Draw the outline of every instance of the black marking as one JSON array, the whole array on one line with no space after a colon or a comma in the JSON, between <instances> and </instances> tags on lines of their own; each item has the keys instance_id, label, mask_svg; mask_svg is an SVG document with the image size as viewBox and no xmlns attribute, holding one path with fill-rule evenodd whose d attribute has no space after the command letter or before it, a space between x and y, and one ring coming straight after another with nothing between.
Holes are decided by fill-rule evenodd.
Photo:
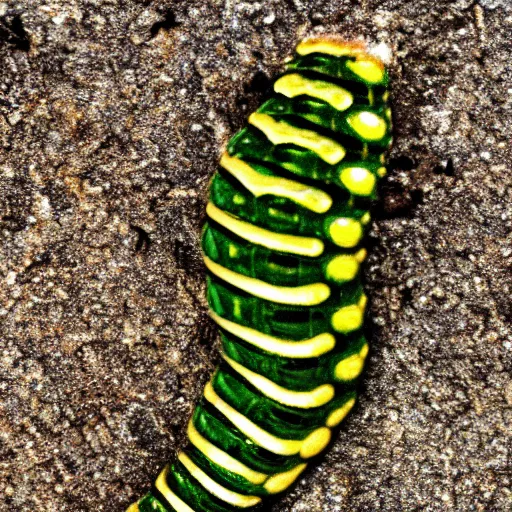
<instances>
[{"instance_id":1,"label":"black marking","mask_svg":"<svg viewBox=\"0 0 512 512\"><path fill-rule=\"evenodd\" d=\"M405 155L402 155L397 157L390 159L389 164L389 169L397 169L407 171L413 170L417 166L415 161L411 158Z\"/></svg>"},{"instance_id":2,"label":"black marking","mask_svg":"<svg viewBox=\"0 0 512 512\"><path fill-rule=\"evenodd\" d=\"M166 30L164 31L169 31L181 25L181 22L177 21L174 13L170 9L164 14L164 19L153 24L150 30L152 37L156 37L161 29Z\"/></svg>"},{"instance_id":3,"label":"black marking","mask_svg":"<svg viewBox=\"0 0 512 512\"><path fill-rule=\"evenodd\" d=\"M6 17L0 18L0 42L3 41L19 50L28 52L30 48L30 42L29 37L24 27L24 25L20 15L15 15L9 23Z\"/></svg>"},{"instance_id":4,"label":"black marking","mask_svg":"<svg viewBox=\"0 0 512 512\"><path fill-rule=\"evenodd\" d=\"M324 16L320 13L312 13L309 18L312 25L312 26L316 26L321 25L324 23Z\"/></svg>"},{"instance_id":5,"label":"black marking","mask_svg":"<svg viewBox=\"0 0 512 512\"><path fill-rule=\"evenodd\" d=\"M433 172L436 174L444 174L448 176L454 176L455 172L454 163L453 165L453 160L450 156L447 161L434 167Z\"/></svg>"},{"instance_id":6,"label":"black marking","mask_svg":"<svg viewBox=\"0 0 512 512\"><path fill-rule=\"evenodd\" d=\"M244 87L246 93L258 93L267 94L271 87L272 83L270 79L265 72L261 71L257 71L253 76L249 84Z\"/></svg>"},{"instance_id":7,"label":"black marking","mask_svg":"<svg viewBox=\"0 0 512 512\"><path fill-rule=\"evenodd\" d=\"M143 228L133 225L129 227L137 233L138 237L135 248L135 252L146 252L151 244L151 240L149 235Z\"/></svg>"}]
</instances>

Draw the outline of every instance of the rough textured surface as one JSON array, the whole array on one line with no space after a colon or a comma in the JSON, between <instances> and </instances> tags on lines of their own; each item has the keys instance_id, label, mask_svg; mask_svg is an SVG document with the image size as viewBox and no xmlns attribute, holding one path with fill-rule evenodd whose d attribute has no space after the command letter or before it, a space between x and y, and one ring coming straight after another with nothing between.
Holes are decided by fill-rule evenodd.
<instances>
[{"instance_id":1,"label":"rough textured surface","mask_svg":"<svg viewBox=\"0 0 512 512\"><path fill-rule=\"evenodd\" d=\"M301 36L316 32L334 32L388 44L396 54L392 66L396 144L384 200L377 213L367 278L373 303L373 347L360 406L346 423L330 453L272 510L286 512L441 510L505 512L512 508L511 455L512 407L512 190L511 149L512 71L510 66L512 6L509 0L406 1L288 0L270 2L137 0L12 0L0 3L0 471L0 511L120 511L146 488L160 465L175 451L194 403L216 361L215 331L206 314L203 273L198 241L207 183L215 168L219 147L262 99L268 80Z\"/></svg>"}]
</instances>

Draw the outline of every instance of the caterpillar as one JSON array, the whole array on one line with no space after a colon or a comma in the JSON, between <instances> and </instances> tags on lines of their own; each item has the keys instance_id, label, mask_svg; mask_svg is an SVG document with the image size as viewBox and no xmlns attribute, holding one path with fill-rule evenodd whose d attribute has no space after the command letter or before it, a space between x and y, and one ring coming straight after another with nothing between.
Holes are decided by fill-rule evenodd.
<instances>
[{"instance_id":1,"label":"caterpillar","mask_svg":"<svg viewBox=\"0 0 512 512\"><path fill-rule=\"evenodd\" d=\"M210 185L210 199L206 207L207 219L202 235L202 249L207 272L207 297L212 318L219 327L222 345L222 361L207 385L187 427L188 445L158 475L150 492L127 511L224 512L259 509L266 500L292 485L315 457L329 445L334 431L356 403L356 384L370 349L362 331L367 301L361 278L361 266L367 255L363 242L371 221L370 208L377 195L377 181L386 174L386 156L391 143L391 113L388 104L388 74L382 62L367 52L364 43L343 41L333 37L304 39L275 81L270 99L249 116L246 126L231 138Z\"/></svg>"}]
</instances>

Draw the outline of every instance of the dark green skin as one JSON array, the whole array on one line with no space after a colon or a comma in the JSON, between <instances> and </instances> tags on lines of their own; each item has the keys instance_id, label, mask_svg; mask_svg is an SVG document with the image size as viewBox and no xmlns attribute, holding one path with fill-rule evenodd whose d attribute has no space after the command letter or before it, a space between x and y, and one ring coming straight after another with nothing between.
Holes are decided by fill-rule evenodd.
<instances>
[{"instance_id":1,"label":"dark green skin","mask_svg":"<svg viewBox=\"0 0 512 512\"><path fill-rule=\"evenodd\" d=\"M359 218L368 211L375 196L361 197L351 195L338 178L341 168L363 166L375 173L383 165L378 157L388 149L391 139L389 121L387 135L378 142L368 144L364 155L364 142L347 124L347 116L359 110L371 111L385 119L386 104L383 98L388 83L372 86L346 68L345 62L353 58L314 54L299 56L287 64L285 73L298 72L309 78L332 82L352 92L354 103L348 110L341 112L321 100L304 96L289 98L276 93L259 108L258 112L272 115L275 119L315 131L341 143L348 153L338 165L329 165L311 151L291 144L274 145L255 126L247 125L229 141L227 151L263 174L287 177L324 190L333 198L333 206L324 214L315 213L288 199L266 195L256 198L225 170L220 168L211 181L210 201L221 209L257 226L280 233L321 238L327 247L321 256L314 258L281 253L245 241L211 220L204 226L202 244L204 254L213 261L238 273L282 286L298 286L315 282L326 282L325 267L333 254L353 254L362 248L340 249L325 237L325 227L337 217ZM361 330L346 335L334 333L337 343L334 350L320 357L308 359L290 359L267 353L228 333L220 331L224 351L231 359L289 389L304 391L328 382L336 386L336 397L324 406L310 409L301 409L283 405L264 396L225 362L220 365L212 380L213 389L222 399L268 432L285 439L303 439L316 428L324 425L329 414L355 396L357 380L338 384L334 378L334 368L339 361L358 352L366 342ZM357 303L363 292L360 276L342 285L330 283L332 293L329 299L317 307L281 305L249 295L212 275L208 275L208 300L211 310L220 316L273 336L291 340L299 340L332 331L329 318L341 306ZM252 443L203 397L193 415L193 424L203 437L254 470L270 474L286 471L303 462L299 455L285 456L276 455ZM180 462L171 463L167 479L169 488L196 512L231 512L242 509L228 504L205 491ZM244 494L265 497L269 494L264 488L216 465L190 444L183 450L206 474L228 489ZM139 503L140 512L175 511L154 487ZM243 321L234 317L234 299L239 300ZM230 243L238 249L237 259L231 258L228 253ZM235 194L244 198L243 206L233 200ZM373 92L373 106L369 105L369 90Z\"/></svg>"}]
</instances>

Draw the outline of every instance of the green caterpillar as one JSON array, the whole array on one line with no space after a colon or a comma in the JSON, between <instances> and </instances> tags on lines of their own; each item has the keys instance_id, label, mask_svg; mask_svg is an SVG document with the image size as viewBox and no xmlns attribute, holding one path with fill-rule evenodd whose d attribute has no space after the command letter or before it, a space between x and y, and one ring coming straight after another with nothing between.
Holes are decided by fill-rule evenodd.
<instances>
[{"instance_id":1,"label":"green caterpillar","mask_svg":"<svg viewBox=\"0 0 512 512\"><path fill-rule=\"evenodd\" d=\"M362 243L369 224L371 202L375 199L378 179L386 174L386 155L391 142L391 115L388 103L388 75L381 61L367 53L362 43L347 43L334 38L325 37L305 40L297 46L295 57L287 63L285 72L273 83L273 96L248 118L248 124L230 140L211 184L202 244L208 275L208 299L212 316L220 329L224 359L207 386L188 426L188 446L159 474L150 493L130 507L127 511L224 512L260 508L265 499L288 488L306 468L310 460L326 449L336 428L356 403L356 382L363 369L369 346L362 333L366 300L360 276L360 266L367 255Z\"/></svg>"}]
</instances>

